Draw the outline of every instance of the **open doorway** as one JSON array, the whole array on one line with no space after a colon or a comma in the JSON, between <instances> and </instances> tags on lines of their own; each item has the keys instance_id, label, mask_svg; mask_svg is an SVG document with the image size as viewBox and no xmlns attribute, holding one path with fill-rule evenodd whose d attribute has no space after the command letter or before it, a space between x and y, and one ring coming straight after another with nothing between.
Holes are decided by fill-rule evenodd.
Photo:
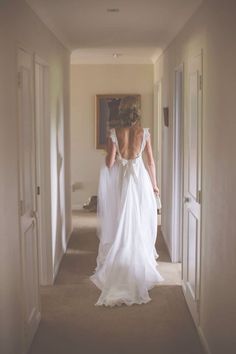
<instances>
[{"instance_id":1,"label":"open doorway","mask_svg":"<svg viewBox=\"0 0 236 354\"><path fill-rule=\"evenodd\" d=\"M173 122L173 169L172 192L172 252L171 256L172 262L182 262L182 228L183 206L183 159L184 143L183 145L184 137L184 122L183 99L184 95L183 88L183 64L182 64L176 68L174 72L174 89Z\"/></svg>"}]
</instances>

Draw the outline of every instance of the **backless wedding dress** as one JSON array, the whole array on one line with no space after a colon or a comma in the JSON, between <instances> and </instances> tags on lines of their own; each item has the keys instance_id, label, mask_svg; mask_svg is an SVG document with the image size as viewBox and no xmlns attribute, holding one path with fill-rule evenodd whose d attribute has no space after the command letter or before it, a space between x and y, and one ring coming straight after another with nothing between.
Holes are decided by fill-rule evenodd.
<instances>
[{"instance_id":1,"label":"backless wedding dress","mask_svg":"<svg viewBox=\"0 0 236 354\"><path fill-rule=\"evenodd\" d=\"M124 304L129 305L146 303L151 300L148 290L163 280L157 269L156 259L159 258L155 248L155 244L157 233L157 214L155 198L150 178L143 161L142 156L147 140L150 135L148 128L144 128L142 142L140 151L136 158L127 160L122 157L119 150L118 140L115 129L110 129L110 135L112 142L116 145L117 153L116 161L110 169L105 165L101 167L98 194L98 213L100 221L100 225L98 235L100 241L97 259L97 266L94 273L90 278L92 282L102 291L96 305L112 306Z\"/></svg>"}]
</instances>

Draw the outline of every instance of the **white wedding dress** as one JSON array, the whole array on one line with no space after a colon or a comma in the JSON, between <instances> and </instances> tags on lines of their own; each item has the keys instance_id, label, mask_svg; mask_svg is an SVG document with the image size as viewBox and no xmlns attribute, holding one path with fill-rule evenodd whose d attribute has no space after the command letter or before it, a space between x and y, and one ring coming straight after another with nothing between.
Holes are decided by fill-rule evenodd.
<instances>
[{"instance_id":1,"label":"white wedding dress","mask_svg":"<svg viewBox=\"0 0 236 354\"><path fill-rule=\"evenodd\" d=\"M97 266L94 273L90 278L97 287L102 291L96 305L101 305L112 306L124 304L129 305L146 303L150 301L148 290L163 280L157 269L157 265L156 260L158 256L155 248L155 244L157 233L157 214L155 198L150 178L143 161L142 154L149 136L149 131L146 127L143 131L143 137L140 152L135 159L127 160L121 157L115 129L111 129L110 136L117 149L117 155L115 163L110 169L105 165L101 167L98 194L98 213L100 221L100 228L98 234L100 241L97 259Z\"/></svg>"}]
</instances>

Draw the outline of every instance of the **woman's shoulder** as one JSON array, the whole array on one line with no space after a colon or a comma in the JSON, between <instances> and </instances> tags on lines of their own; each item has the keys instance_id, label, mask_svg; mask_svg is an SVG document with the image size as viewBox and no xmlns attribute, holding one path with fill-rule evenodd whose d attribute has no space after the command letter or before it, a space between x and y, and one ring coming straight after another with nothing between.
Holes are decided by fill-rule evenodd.
<instances>
[{"instance_id":1,"label":"woman's shoulder","mask_svg":"<svg viewBox=\"0 0 236 354\"><path fill-rule=\"evenodd\" d=\"M148 126L147 128L143 128L143 132L145 141L147 141L150 137L150 129Z\"/></svg>"},{"instance_id":2,"label":"woman's shoulder","mask_svg":"<svg viewBox=\"0 0 236 354\"><path fill-rule=\"evenodd\" d=\"M114 144L116 141L116 132L114 128L110 128L109 130L109 134L108 135L111 139Z\"/></svg>"},{"instance_id":3,"label":"woman's shoulder","mask_svg":"<svg viewBox=\"0 0 236 354\"><path fill-rule=\"evenodd\" d=\"M149 134L150 134L150 128L148 127L144 127L143 129L144 133Z\"/></svg>"}]
</instances>

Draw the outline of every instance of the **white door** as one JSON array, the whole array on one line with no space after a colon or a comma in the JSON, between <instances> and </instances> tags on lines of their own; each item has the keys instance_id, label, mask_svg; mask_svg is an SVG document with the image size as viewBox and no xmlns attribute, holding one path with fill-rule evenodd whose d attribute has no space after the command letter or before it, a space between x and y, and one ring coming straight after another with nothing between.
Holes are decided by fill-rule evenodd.
<instances>
[{"instance_id":1,"label":"white door","mask_svg":"<svg viewBox=\"0 0 236 354\"><path fill-rule=\"evenodd\" d=\"M24 311L25 349L27 350L38 326L40 318L39 289L38 266L37 243L37 224L35 202L36 191L35 178L35 152L34 113L33 90L33 65L32 56L19 48L18 53L18 103L19 125L19 156L20 186L20 216L21 238L22 281L23 297Z\"/></svg>"},{"instance_id":2,"label":"white door","mask_svg":"<svg viewBox=\"0 0 236 354\"><path fill-rule=\"evenodd\" d=\"M196 324L200 323L199 322L200 280L200 262L201 240L201 150L202 142L201 138L202 104L202 54L192 58L189 64L188 77L188 82L187 111L185 137L184 166L184 209L183 232L183 286L186 299L190 310Z\"/></svg>"},{"instance_id":3,"label":"white door","mask_svg":"<svg viewBox=\"0 0 236 354\"><path fill-rule=\"evenodd\" d=\"M36 135L36 173L37 195L37 201L36 205L38 220L38 235L39 273L40 285L49 285L53 283L53 271L52 252L51 229L51 188L50 151L50 130L49 107L49 69L47 64L42 59L35 55L34 63L35 77L35 113Z\"/></svg>"},{"instance_id":4,"label":"white door","mask_svg":"<svg viewBox=\"0 0 236 354\"><path fill-rule=\"evenodd\" d=\"M174 71L174 103L173 126L173 174L172 203L173 207L172 212L172 237L171 258L172 262L182 262L182 221L183 199L183 134L184 130L183 99L183 66L182 64Z\"/></svg>"},{"instance_id":5,"label":"white door","mask_svg":"<svg viewBox=\"0 0 236 354\"><path fill-rule=\"evenodd\" d=\"M156 171L158 186L160 190L160 195L161 193L161 169L162 157L161 159L162 153L161 147L162 143L162 107L161 94L162 96L161 87L161 81L159 81L154 87L154 118L155 116L154 123L154 134L153 145L154 155L156 166ZM158 225L162 224L161 223L161 215L158 215Z\"/></svg>"}]
</instances>

